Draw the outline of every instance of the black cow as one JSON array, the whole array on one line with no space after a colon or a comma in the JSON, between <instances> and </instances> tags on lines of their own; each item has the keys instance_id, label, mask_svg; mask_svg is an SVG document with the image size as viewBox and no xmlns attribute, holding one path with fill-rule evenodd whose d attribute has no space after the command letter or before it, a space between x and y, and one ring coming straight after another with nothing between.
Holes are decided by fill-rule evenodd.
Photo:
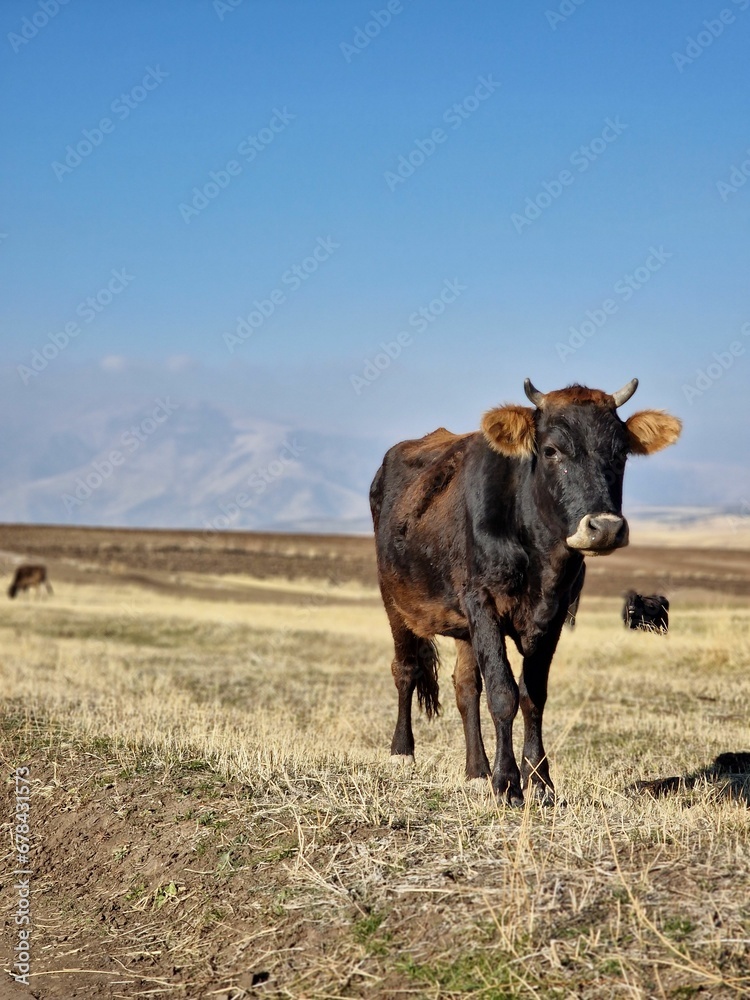
<instances>
[{"instance_id":1,"label":"black cow","mask_svg":"<svg viewBox=\"0 0 750 1000\"><path fill-rule=\"evenodd\" d=\"M625 627L664 634L668 632L669 601L664 595L641 595L630 590L625 598L622 614Z\"/></svg>"},{"instance_id":2,"label":"black cow","mask_svg":"<svg viewBox=\"0 0 750 1000\"><path fill-rule=\"evenodd\" d=\"M20 565L16 570L8 591L9 598L13 599L19 591L28 591L32 586L36 587L37 596L39 596L41 585L45 586L48 594L52 594L52 588L48 579L46 567L42 565Z\"/></svg>"},{"instance_id":3,"label":"black cow","mask_svg":"<svg viewBox=\"0 0 750 1000\"><path fill-rule=\"evenodd\" d=\"M638 388L635 379L613 395L576 385L542 395L527 378L524 389L534 408L507 404L485 413L480 432L456 435L442 428L418 440L402 442L389 450L371 486L370 500L374 523L380 588L396 646L392 672L399 696L398 718L391 748L394 758L414 759L411 707L414 690L428 718L440 712L435 635L454 637L459 653L453 679L466 739L466 777L491 778L495 794L518 806L530 781L541 798L551 798L553 790L542 740L542 721L549 668L568 609L575 604L583 584L584 556L607 554L628 543L628 526L621 512L623 474L628 454L650 454L678 440L681 421L661 411L640 411L623 422L616 411ZM496 732L496 753L491 773L480 730L479 699L483 684ZM520 773L512 749L512 725L520 703L524 721L524 746ZM513 676L504 645L509 637L524 657L519 687Z\"/></svg>"}]
</instances>

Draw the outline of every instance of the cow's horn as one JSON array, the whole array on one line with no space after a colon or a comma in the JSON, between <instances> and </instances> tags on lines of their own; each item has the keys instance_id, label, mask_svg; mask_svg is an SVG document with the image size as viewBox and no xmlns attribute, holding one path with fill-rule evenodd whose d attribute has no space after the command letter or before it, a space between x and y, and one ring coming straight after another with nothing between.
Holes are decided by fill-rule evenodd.
<instances>
[{"instance_id":1,"label":"cow's horn","mask_svg":"<svg viewBox=\"0 0 750 1000\"><path fill-rule=\"evenodd\" d=\"M639 382L637 378L634 378L619 390L611 395L616 407L618 408L630 399L637 389Z\"/></svg>"},{"instance_id":2,"label":"cow's horn","mask_svg":"<svg viewBox=\"0 0 750 1000\"><path fill-rule=\"evenodd\" d=\"M536 406L540 408L544 405L545 399L545 395L535 388L529 378L526 378L524 382L524 387L525 393L529 400Z\"/></svg>"}]
</instances>

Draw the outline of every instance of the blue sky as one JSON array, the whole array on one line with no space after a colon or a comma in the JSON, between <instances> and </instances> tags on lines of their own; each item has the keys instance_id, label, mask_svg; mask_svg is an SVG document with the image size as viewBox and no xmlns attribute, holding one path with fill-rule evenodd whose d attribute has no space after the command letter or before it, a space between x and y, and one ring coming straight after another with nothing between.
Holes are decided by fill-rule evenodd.
<instances>
[{"instance_id":1,"label":"blue sky","mask_svg":"<svg viewBox=\"0 0 750 1000\"><path fill-rule=\"evenodd\" d=\"M0 217L0 250L6 290L0 309L3 384L24 409L47 394L108 395L113 378L124 392L183 372L185 394L230 399L249 412L304 414L311 425L408 436L442 423L468 430L490 404L521 396L524 375L546 390L575 380L612 390L637 374L641 406L667 406L687 420L681 462L738 462L737 443L747 456L746 399L750 354L748 283L750 198L750 124L746 82L750 0L584 3L336 0L183 0L45 1L7 0L0 9L4 190L13 192ZM21 367L71 322L80 330L48 368L23 380ZM412 338L372 383L366 368L402 332ZM225 342L258 303L267 310L244 340ZM266 389L243 399L243 380ZM695 396L685 390L712 368ZM82 302L100 296L93 318ZM742 424L727 443L723 430Z\"/></svg>"}]
</instances>

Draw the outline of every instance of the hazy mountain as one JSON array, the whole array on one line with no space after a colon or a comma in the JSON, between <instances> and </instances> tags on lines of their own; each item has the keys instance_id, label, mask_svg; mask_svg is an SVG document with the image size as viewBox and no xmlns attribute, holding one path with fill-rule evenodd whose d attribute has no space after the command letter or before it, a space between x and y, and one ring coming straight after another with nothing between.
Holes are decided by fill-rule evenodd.
<instances>
[{"instance_id":1,"label":"hazy mountain","mask_svg":"<svg viewBox=\"0 0 750 1000\"><path fill-rule=\"evenodd\" d=\"M427 412L405 409L396 397L382 412L371 409L376 397L335 396L320 389L320 372L289 369L283 386L266 372L244 368L218 374L196 364L163 367L136 364L44 372L37 381L23 386L14 372L0 376L0 422L6 430L0 442L0 516L1 520L99 525L223 529L229 528L369 532L368 486L387 446L400 438L419 435L443 422L459 432L470 428L480 406L473 400L451 419L452 396L442 395ZM750 506L750 472L735 443L726 440L709 421L691 421L678 448L629 463L625 485L625 513L633 518L641 507L670 509L669 520L696 517L687 508L746 513ZM385 379L379 391L390 391Z\"/></svg>"},{"instance_id":2,"label":"hazy mountain","mask_svg":"<svg viewBox=\"0 0 750 1000\"><path fill-rule=\"evenodd\" d=\"M4 520L99 525L225 528L277 528L289 530L368 530L367 490L383 450L343 436L325 435L271 421L235 418L210 404L177 404L165 396L160 403L93 411L85 415L59 416L51 434L29 427L5 440L4 453L5 474L0 491L0 507Z\"/></svg>"}]
</instances>

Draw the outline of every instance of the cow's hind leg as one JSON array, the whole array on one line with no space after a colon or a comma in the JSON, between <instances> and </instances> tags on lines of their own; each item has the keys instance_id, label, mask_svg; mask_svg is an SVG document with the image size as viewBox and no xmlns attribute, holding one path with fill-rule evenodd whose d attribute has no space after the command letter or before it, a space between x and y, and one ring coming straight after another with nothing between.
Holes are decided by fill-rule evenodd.
<instances>
[{"instance_id":1,"label":"cow's hind leg","mask_svg":"<svg viewBox=\"0 0 750 1000\"><path fill-rule=\"evenodd\" d=\"M437 676L437 657L432 643L414 634L393 611L389 616L395 647L395 654L392 664L392 673L398 693L398 716L390 752L395 763L399 760L413 761L414 751L414 740L412 726L412 703L414 691L417 690L420 704L429 717L439 712Z\"/></svg>"},{"instance_id":2,"label":"cow's hind leg","mask_svg":"<svg viewBox=\"0 0 750 1000\"><path fill-rule=\"evenodd\" d=\"M462 718L466 745L466 779L487 778L491 773L481 734L480 709L480 697L482 690L481 674L471 644L462 640L456 640L457 660L453 676L457 705Z\"/></svg>"}]
</instances>

